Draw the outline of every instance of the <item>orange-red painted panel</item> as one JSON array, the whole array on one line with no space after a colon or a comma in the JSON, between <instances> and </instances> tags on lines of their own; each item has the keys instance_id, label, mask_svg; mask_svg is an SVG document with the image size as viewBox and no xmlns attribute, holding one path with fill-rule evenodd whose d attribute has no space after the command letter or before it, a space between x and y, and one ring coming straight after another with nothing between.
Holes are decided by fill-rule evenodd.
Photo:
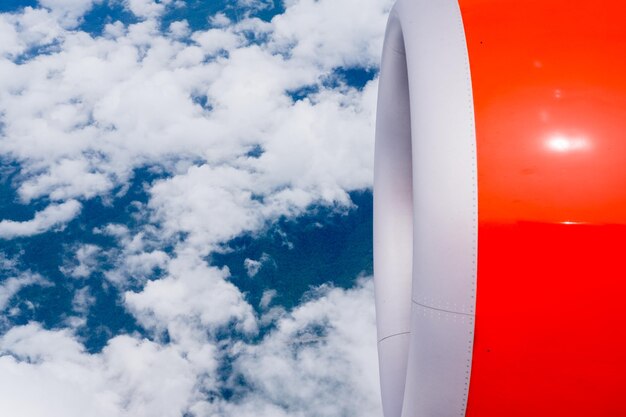
<instances>
[{"instance_id":1,"label":"orange-red painted panel","mask_svg":"<svg viewBox=\"0 0 626 417\"><path fill-rule=\"evenodd\" d=\"M474 350L467 417L611 417L626 416L624 393L626 386L626 317L624 310L626 264L624 260L624 241L626 226L561 225L557 223L522 223L505 225L483 224L479 232L479 286Z\"/></svg>"},{"instance_id":2,"label":"orange-red painted panel","mask_svg":"<svg viewBox=\"0 0 626 417\"><path fill-rule=\"evenodd\" d=\"M580 2L558 0L528 1L460 0L467 39L475 105L477 140L479 213L477 307L475 340L467 417L559 417L626 417L626 286L626 3L620 0Z\"/></svg>"}]
</instances>

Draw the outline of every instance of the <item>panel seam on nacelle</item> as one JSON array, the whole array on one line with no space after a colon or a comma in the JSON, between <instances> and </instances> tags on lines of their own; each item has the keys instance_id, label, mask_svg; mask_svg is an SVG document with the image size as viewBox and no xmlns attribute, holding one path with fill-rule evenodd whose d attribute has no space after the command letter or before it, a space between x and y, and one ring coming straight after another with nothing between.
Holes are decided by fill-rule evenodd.
<instances>
[{"instance_id":1,"label":"panel seam on nacelle","mask_svg":"<svg viewBox=\"0 0 626 417\"><path fill-rule=\"evenodd\" d=\"M476 315L473 313L468 313L456 311L449 310L435 307L423 304L412 299L412 302L417 305L421 307L436 311L465 316L473 317Z\"/></svg>"},{"instance_id":2,"label":"panel seam on nacelle","mask_svg":"<svg viewBox=\"0 0 626 417\"><path fill-rule=\"evenodd\" d=\"M386 336L377 341L377 343L379 343L387 339L397 336L403 335L410 334L410 331L405 331L407 332L401 332Z\"/></svg>"}]
</instances>

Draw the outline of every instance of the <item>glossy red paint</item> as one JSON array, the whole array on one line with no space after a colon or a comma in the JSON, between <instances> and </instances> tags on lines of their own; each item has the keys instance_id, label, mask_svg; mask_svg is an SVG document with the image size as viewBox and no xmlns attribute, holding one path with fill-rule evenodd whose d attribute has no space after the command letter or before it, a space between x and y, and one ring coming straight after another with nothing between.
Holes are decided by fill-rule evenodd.
<instances>
[{"instance_id":1,"label":"glossy red paint","mask_svg":"<svg viewBox=\"0 0 626 417\"><path fill-rule=\"evenodd\" d=\"M560 0L524 1L460 0L460 5L467 38L474 98L477 139L479 215L477 301L475 338L467 417L615 417L626 416L626 290L626 2L619 0L576 2Z\"/></svg>"}]
</instances>

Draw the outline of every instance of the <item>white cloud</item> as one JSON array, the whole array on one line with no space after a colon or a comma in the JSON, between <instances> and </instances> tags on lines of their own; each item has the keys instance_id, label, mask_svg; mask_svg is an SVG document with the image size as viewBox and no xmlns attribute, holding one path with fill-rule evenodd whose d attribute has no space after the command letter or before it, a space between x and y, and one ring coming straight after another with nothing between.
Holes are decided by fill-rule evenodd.
<instances>
[{"instance_id":1,"label":"white cloud","mask_svg":"<svg viewBox=\"0 0 626 417\"><path fill-rule=\"evenodd\" d=\"M209 20L212 25L216 27L223 27L229 25L231 22L229 18L223 13L219 12L212 16L211 16Z\"/></svg>"},{"instance_id":2,"label":"white cloud","mask_svg":"<svg viewBox=\"0 0 626 417\"><path fill-rule=\"evenodd\" d=\"M262 264L260 261L257 261L252 259L246 258L244 261L244 267L246 268L247 274L251 278L255 276L261 268Z\"/></svg>"},{"instance_id":3,"label":"white cloud","mask_svg":"<svg viewBox=\"0 0 626 417\"><path fill-rule=\"evenodd\" d=\"M163 269L166 268L169 258L165 252L158 250L148 251L133 254L127 254L124 257L125 267L127 271L140 281L152 275L153 271L157 268Z\"/></svg>"},{"instance_id":4,"label":"white cloud","mask_svg":"<svg viewBox=\"0 0 626 417\"><path fill-rule=\"evenodd\" d=\"M130 336L118 336L110 340L101 353L90 354L69 330L46 330L35 324L15 327L0 338L0 414L24 417L81 417L86 415L98 417L181 417L186 410L199 417L219 416L260 417L376 416L381 414L378 391L373 290L371 279L366 279L350 290L322 289L315 298L277 319L275 330L256 345L234 340L220 348L220 342L205 339L202 344L187 338L165 345ZM223 348L234 358L232 375L225 381L221 381L216 372ZM237 395L231 402L215 395L220 388L236 389ZM241 375L247 382L247 386L240 386L237 381Z\"/></svg>"},{"instance_id":5,"label":"white cloud","mask_svg":"<svg viewBox=\"0 0 626 417\"><path fill-rule=\"evenodd\" d=\"M109 38L116 38L123 37L126 33L126 26L120 21L114 21L116 22L106 24L103 31L103 35Z\"/></svg>"},{"instance_id":6,"label":"white cloud","mask_svg":"<svg viewBox=\"0 0 626 417\"><path fill-rule=\"evenodd\" d=\"M125 0L125 4L128 9L134 14L138 17L146 19L147 18L154 18L159 16L164 12L166 7L172 1L166 0L159 1L157 0Z\"/></svg>"},{"instance_id":7,"label":"white cloud","mask_svg":"<svg viewBox=\"0 0 626 417\"><path fill-rule=\"evenodd\" d=\"M62 227L79 213L82 202L98 196L110 201L125 192L137 168L149 166L165 175L145 185L150 200L137 206L142 226L103 225L93 231L116 239L120 247L101 254L114 264L104 275L124 292L123 305L151 335L153 342L135 335L113 337L101 353L89 354L70 330L45 330L36 324L12 328L0 340L0 415L59 417L90 416L182 416L186 410L201 416L379 416L372 290L370 281L362 281L354 290L326 289L290 313L272 303L277 291L267 288L260 303L260 318L240 290L229 281L229 271L207 264L207 256L230 239L246 232L259 233L280 216L297 216L315 202L346 209L350 191L371 186L376 81L369 82L362 90L327 81L338 66L377 66L390 0L289 0L285 13L268 22L246 17L235 23L219 12L211 20L212 28L193 32L181 21L162 33L159 18L172 2L129 0L123 4L142 21L135 24L109 23L101 37L68 28L78 23L93 2L88 0L45 0L48 8L26 8L15 14L0 14L0 84L0 155L19 164L16 189L23 204L45 198L52 203L26 222L0 221L0 237L27 236ZM84 278L97 267L99 252L84 245L66 266L68 274ZM87 286L74 294L73 304L77 313L85 312L94 300ZM242 376L249 385L240 387L233 379L221 380L217 369L233 355L233 377ZM258 343L252 341L260 327L276 328ZM289 92L309 88L310 96L294 102ZM237 395L229 402L220 396L220 388L236 389ZM247 262L251 276L264 263L262 259ZM47 54L29 55L38 48L44 48Z\"/></svg>"},{"instance_id":8,"label":"white cloud","mask_svg":"<svg viewBox=\"0 0 626 417\"><path fill-rule=\"evenodd\" d=\"M43 233L55 228L61 228L79 214L82 206L77 200L69 200L60 204L51 204L43 210L36 213L33 219L25 221L4 220L0 221L0 238L5 239L11 239L17 237L31 236Z\"/></svg>"},{"instance_id":9,"label":"white cloud","mask_svg":"<svg viewBox=\"0 0 626 417\"><path fill-rule=\"evenodd\" d=\"M256 10L268 8L273 6L275 0L237 0L237 4L241 7L247 9Z\"/></svg>"},{"instance_id":10,"label":"white cloud","mask_svg":"<svg viewBox=\"0 0 626 417\"><path fill-rule=\"evenodd\" d=\"M2 40L0 47L0 56L7 58L14 59L25 53L31 48L48 46L65 35L64 29L60 24L52 13L47 10L40 8L25 7L20 13L6 13L0 14L0 33ZM16 67L8 60L0 59L0 69L3 73L8 70L13 71ZM3 90L12 83L13 79L0 78L0 86Z\"/></svg>"},{"instance_id":11,"label":"white cloud","mask_svg":"<svg viewBox=\"0 0 626 417\"><path fill-rule=\"evenodd\" d=\"M277 291L273 289L268 289L270 290L265 290L263 293L259 304L262 309L264 309L268 308L272 301L276 296L277 295Z\"/></svg>"},{"instance_id":12,"label":"white cloud","mask_svg":"<svg viewBox=\"0 0 626 417\"><path fill-rule=\"evenodd\" d=\"M212 29L205 31L193 33L192 39L202 48L204 53L208 56L213 56L220 51L229 51L244 43L244 41L240 35L226 28L224 29Z\"/></svg>"},{"instance_id":13,"label":"white cloud","mask_svg":"<svg viewBox=\"0 0 626 417\"><path fill-rule=\"evenodd\" d=\"M77 417L87 415L97 417L170 417L182 415L193 392L195 377L189 363L173 347L163 347L149 341L126 336L119 336L111 340L101 354L88 354L68 330L48 331L34 324L13 328L0 339L0 371L0 412L4 415L27 417Z\"/></svg>"},{"instance_id":14,"label":"white cloud","mask_svg":"<svg viewBox=\"0 0 626 417\"><path fill-rule=\"evenodd\" d=\"M20 53L23 49L23 41L19 37L19 35L15 26L9 22L5 15L0 15L0 37L3 41L0 45L0 55L9 56L16 55Z\"/></svg>"},{"instance_id":15,"label":"white cloud","mask_svg":"<svg viewBox=\"0 0 626 417\"><path fill-rule=\"evenodd\" d=\"M372 0L366 3L361 0L285 0L286 12L275 17L272 22L275 28L274 37L277 46L284 48L292 44L291 53L294 58L326 67L341 66L378 66L381 52L384 32L388 12L393 2L386 0Z\"/></svg>"},{"instance_id":16,"label":"white cloud","mask_svg":"<svg viewBox=\"0 0 626 417\"><path fill-rule=\"evenodd\" d=\"M168 274L165 278L148 282L141 292L127 292L125 296L126 304L130 310L145 327L158 330L168 330L170 337L176 340L184 340L200 328L200 336L234 322L239 331L252 334L258 330L253 310L233 284L226 281L228 270L207 266L205 262L195 256L181 256L170 261L168 268Z\"/></svg>"},{"instance_id":17,"label":"white cloud","mask_svg":"<svg viewBox=\"0 0 626 417\"><path fill-rule=\"evenodd\" d=\"M79 313L85 314L89 311L90 307L94 305L96 301L96 299L92 294L89 287L84 287L75 292L72 302L72 306L74 310Z\"/></svg>"},{"instance_id":18,"label":"white cloud","mask_svg":"<svg viewBox=\"0 0 626 417\"><path fill-rule=\"evenodd\" d=\"M35 284L45 284L46 281L39 274L28 272L6 278L0 283L0 311L3 311L7 306L12 297L20 291L24 287Z\"/></svg>"},{"instance_id":19,"label":"white cloud","mask_svg":"<svg viewBox=\"0 0 626 417\"><path fill-rule=\"evenodd\" d=\"M65 265L60 267L60 270L65 274L77 278L87 278L97 266L99 262L97 258L101 251L101 250L97 245L89 244L84 244L77 248L75 254L75 262L69 262Z\"/></svg>"},{"instance_id":20,"label":"white cloud","mask_svg":"<svg viewBox=\"0 0 626 417\"><path fill-rule=\"evenodd\" d=\"M190 30L188 22L186 20L178 21L170 23L169 30L173 37L178 38L184 38L190 34Z\"/></svg>"},{"instance_id":21,"label":"white cloud","mask_svg":"<svg viewBox=\"0 0 626 417\"><path fill-rule=\"evenodd\" d=\"M272 259L267 253L263 253L259 260L250 259L248 258L244 259L244 267L246 268L247 274L251 278L255 276L263 266L265 264L272 261Z\"/></svg>"},{"instance_id":22,"label":"white cloud","mask_svg":"<svg viewBox=\"0 0 626 417\"><path fill-rule=\"evenodd\" d=\"M322 51L311 50L305 58L298 45L311 42L333 48L336 42L354 44L356 37L333 32L320 39L316 31L294 31L302 17L301 7L330 14L323 1L314 5L304 2L295 4L270 24L248 19L234 25L195 32L191 36L195 44L184 44L160 34L157 24L151 20L121 28L118 23L109 27L110 38L93 38L79 31L60 33L52 26L38 43L60 40L59 51L16 66L7 61L0 64L2 100L0 107L4 127L2 153L21 161L23 177L18 190L23 202L46 196L56 200L90 198L110 192L114 186L128 182L134 168L146 164L160 164L172 170L172 159L185 159L213 164L234 160L253 144L259 144L266 152L257 161L242 161L242 169L259 171L266 187L285 188L278 198L298 207L321 197L325 201L346 202L343 190L371 185L372 136L371 131L375 98L374 83L363 92L322 87L313 102L306 100L294 104L284 92L320 82L332 68L356 57L364 62L376 62L377 54L362 51L360 47L337 49L340 57L331 59ZM369 11L368 16L378 16L358 38L369 45L382 36L382 28L373 23L384 18L386 6L375 3L360 9ZM26 11L19 19L23 29L11 50L33 42L21 38L35 29L27 24ZM278 53L292 43L282 40L295 37L298 41L287 59ZM250 31L267 40L257 45L244 40ZM193 97L204 97L212 111L201 108ZM343 24L334 29L359 32L361 27ZM352 6L349 0L342 0L339 12ZM292 187L294 181L301 183L302 187ZM29 9L28 15L41 12Z\"/></svg>"},{"instance_id":23,"label":"white cloud","mask_svg":"<svg viewBox=\"0 0 626 417\"><path fill-rule=\"evenodd\" d=\"M79 24L83 15L91 9L93 5L101 2L103 0L39 0L39 4L46 8L48 8L64 27L68 28L72 28Z\"/></svg>"},{"instance_id":24,"label":"white cloud","mask_svg":"<svg viewBox=\"0 0 626 417\"><path fill-rule=\"evenodd\" d=\"M330 289L322 290L319 297L298 307L291 313L278 320L276 329L257 345L238 343L231 348L237 357L234 363L235 376L241 374L247 383L247 387L234 386L238 400L229 402L219 401L219 415L244 417L307 416L337 416L372 417L382 415L379 399L377 357L375 338L375 315L373 301L373 288L371 280L363 280L353 290ZM205 412L211 408L198 405L199 415L212 415Z\"/></svg>"},{"instance_id":25,"label":"white cloud","mask_svg":"<svg viewBox=\"0 0 626 417\"><path fill-rule=\"evenodd\" d=\"M154 219L168 234L187 233L186 244L195 246L198 251L208 254L218 243L226 241L245 231L255 230L262 226L264 220L263 205L252 198L256 175L247 171L227 166L220 166L213 168L208 165L190 168L186 174L177 175L173 178L157 182L152 188L149 206L154 211Z\"/></svg>"},{"instance_id":26,"label":"white cloud","mask_svg":"<svg viewBox=\"0 0 626 417\"><path fill-rule=\"evenodd\" d=\"M42 195L47 195L51 198L58 201L80 196L90 198L109 190L112 186L110 179L104 173L92 172L88 160L80 160L60 159L48 168L48 172L37 176L23 183L19 190L20 196L25 203ZM63 107L58 108L61 112Z\"/></svg>"}]
</instances>

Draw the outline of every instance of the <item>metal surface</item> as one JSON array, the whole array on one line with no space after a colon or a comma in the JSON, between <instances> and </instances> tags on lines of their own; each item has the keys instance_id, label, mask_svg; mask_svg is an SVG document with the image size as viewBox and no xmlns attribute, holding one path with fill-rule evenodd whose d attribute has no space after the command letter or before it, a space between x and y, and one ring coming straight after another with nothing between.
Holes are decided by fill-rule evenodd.
<instances>
[{"instance_id":1,"label":"metal surface","mask_svg":"<svg viewBox=\"0 0 626 417\"><path fill-rule=\"evenodd\" d=\"M374 270L382 396L385 417L626 417L626 404L621 397L626 385L626 265L625 256L626 226L626 3L619 0L573 3L565 0L530 0L513 2L490 0L399 0L390 13L381 68L377 122L374 191Z\"/></svg>"},{"instance_id":2,"label":"metal surface","mask_svg":"<svg viewBox=\"0 0 626 417\"><path fill-rule=\"evenodd\" d=\"M476 263L476 196L474 119L466 44L458 4L454 1L400 0L390 14L381 71L377 127L374 193L374 271L376 290L379 339L409 331L403 342L408 344L406 381L403 374L389 375L389 370L405 359L394 355L384 342L379 345L383 403L386 417L398 416L402 399L402 416L464 416L471 361Z\"/></svg>"}]
</instances>

